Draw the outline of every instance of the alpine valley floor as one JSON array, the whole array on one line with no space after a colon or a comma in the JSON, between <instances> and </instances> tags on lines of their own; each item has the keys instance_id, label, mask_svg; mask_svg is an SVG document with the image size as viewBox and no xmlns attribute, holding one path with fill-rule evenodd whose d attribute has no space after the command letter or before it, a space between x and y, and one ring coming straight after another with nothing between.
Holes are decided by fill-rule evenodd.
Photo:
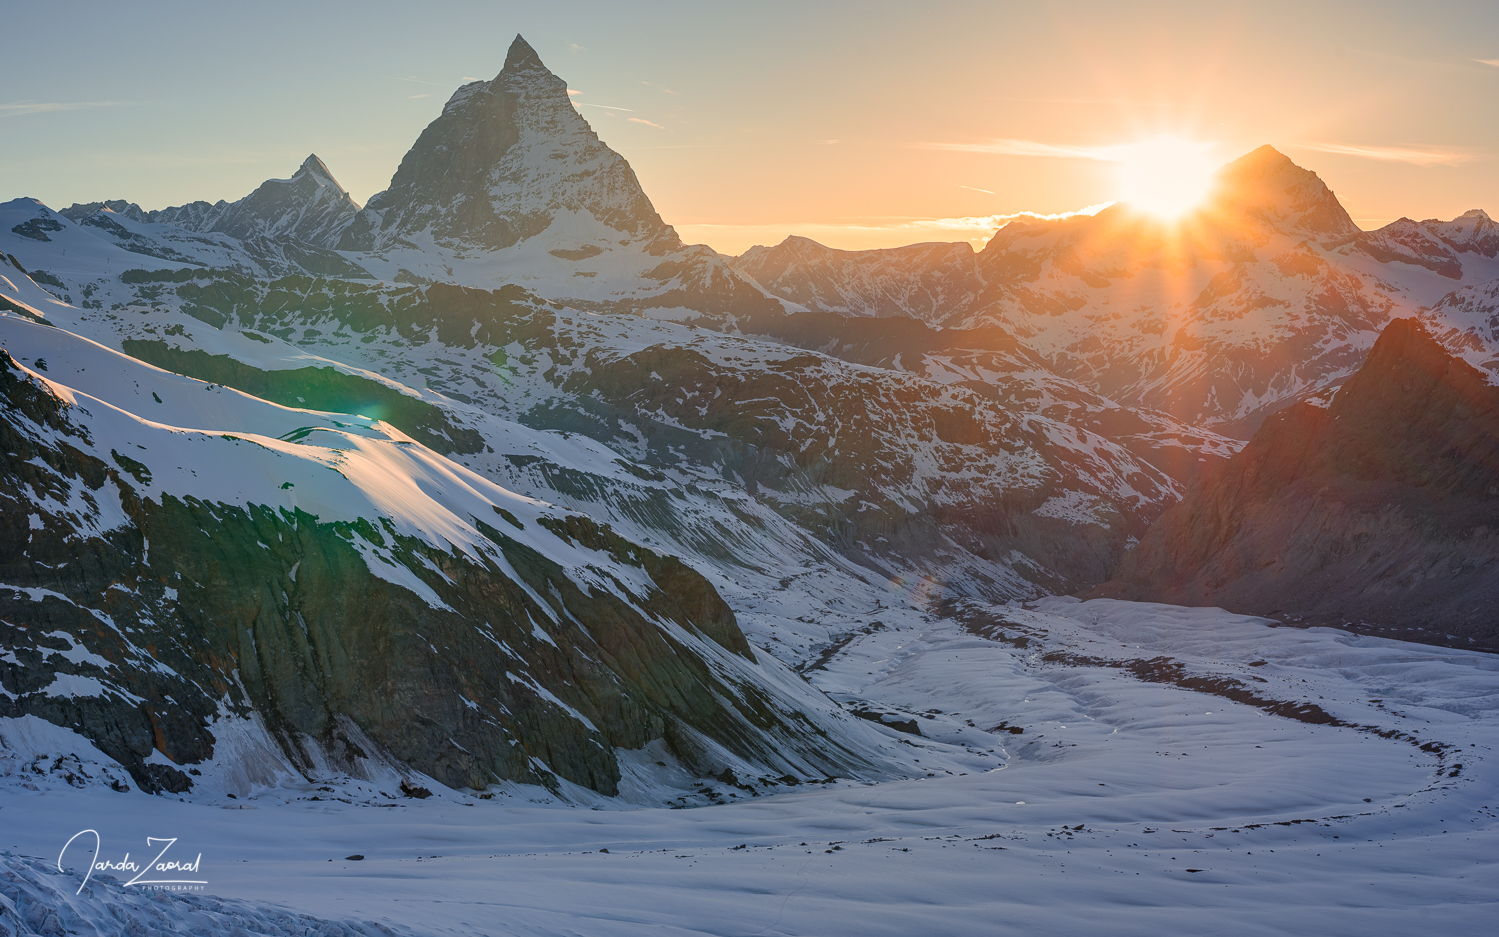
<instances>
[{"instance_id":1,"label":"alpine valley floor","mask_svg":"<svg viewBox=\"0 0 1499 937\"><path fill-rule=\"evenodd\" d=\"M1499 656L1272 623L1216 610L1053 597L1029 605L881 611L882 625L857 634L806 672L827 694L882 724L892 744L910 747L929 777L876 783L837 782L688 809L667 809L683 781L641 759L619 799L511 785L482 796L433 786L431 798L412 799L364 782L287 784L233 800L203 792L182 800L66 783L61 751L71 733L11 721L3 728L14 759L0 783L0 933L73 933L550 935L1347 934L1485 933L1499 901L1499 792L1490 760L1499 738ZM201 853L202 893L148 895L97 874L77 896L80 874L56 872L58 849L79 829L100 831L103 859L147 855L145 837L178 837L179 860ZM85 869L93 840L68 852L68 867Z\"/></svg>"}]
</instances>

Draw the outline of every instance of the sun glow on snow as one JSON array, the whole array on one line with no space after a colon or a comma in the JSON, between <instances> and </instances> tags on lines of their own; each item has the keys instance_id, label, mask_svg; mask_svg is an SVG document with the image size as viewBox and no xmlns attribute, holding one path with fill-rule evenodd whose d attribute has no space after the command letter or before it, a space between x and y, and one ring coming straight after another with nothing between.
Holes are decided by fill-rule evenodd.
<instances>
[{"instance_id":1,"label":"sun glow on snow","mask_svg":"<svg viewBox=\"0 0 1499 937\"><path fill-rule=\"evenodd\" d=\"M1167 219L1176 218L1201 203L1209 192L1217 166L1210 154L1213 145L1174 137L1160 137L1110 148L1112 160L1118 164L1120 200L1148 213Z\"/></svg>"}]
</instances>

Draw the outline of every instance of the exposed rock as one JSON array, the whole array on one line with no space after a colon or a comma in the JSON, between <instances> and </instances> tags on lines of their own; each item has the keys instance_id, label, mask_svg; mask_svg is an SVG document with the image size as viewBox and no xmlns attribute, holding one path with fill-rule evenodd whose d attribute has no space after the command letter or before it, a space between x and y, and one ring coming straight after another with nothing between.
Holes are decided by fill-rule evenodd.
<instances>
[{"instance_id":1,"label":"exposed rock","mask_svg":"<svg viewBox=\"0 0 1499 937\"><path fill-rule=\"evenodd\" d=\"M267 483L263 503L232 503L149 493L165 473L117 451L101 458L80 419L119 419L70 405L6 356L0 376L0 627L7 656L0 661L0 716L32 715L76 731L125 767L145 791L183 791L193 783L184 769L216 757L218 719L255 712L276 740L286 761L309 774L327 769L359 773L370 759L388 759L456 787L484 787L502 778L554 785L558 777L612 795L620 778L614 751L662 739L686 764L708 775L732 765L809 776L868 771L866 759L826 737L817 720L757 675L756 659L729 610L707 581L680 562L629 543L583 515L543 514L536 530L496 506L493 517L469 520L494 551L480 554L402 534L381 517L337 521L266 503L284 503ZM540 541L590 557L590 583L534 545ZM371 573L370 545L405 572L407 586ZM140 458L183 460L148 437ZM215 445L238 445L234 438L177 433Z\"/></svg>"},{"instance_id":2,"label":"exposed rock","mask_svg":"<svg viewBox=\"0 0 1499 937\"><path fill-rule=\"evenodd\" d=\"M1499 390L1479 371L1451 355L1413 319L1399 319L1388 325L1363 367L1331 398L1298 404L1270 418L1237 457L1206 473L1181 504L1162 515L1110 581L1089 595L1222 607L1237 612L1271 615L1302 623L1347 625L1420 641L1447 641L1499 650Z\"/></svg>"}]
</instances>

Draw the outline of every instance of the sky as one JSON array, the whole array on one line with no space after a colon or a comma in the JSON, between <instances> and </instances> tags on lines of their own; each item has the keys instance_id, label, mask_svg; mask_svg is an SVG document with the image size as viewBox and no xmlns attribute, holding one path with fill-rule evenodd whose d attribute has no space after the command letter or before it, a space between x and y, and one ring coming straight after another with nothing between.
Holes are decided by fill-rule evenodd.
<instances>
[{"instance_id":1,"label":"sky","mask_svg":"<svg viewBox=\"0 0 1499 937\"><path fill-rule=\"evenodd\" d=\"M405 152L460 83L497 74L518 31L574 92L574 100L602 139L628 159L660 214L689 240L734 253L796 233L848 250L944 239L982 243L1008 214L1073 212L1118 198L1118 167L1091 154L1164 134L1203 142L1224 163L1267 142L1319 174L1366 229L1402 216L1450 218L1472 208L1499 207L1499 3L1140 3L878 2L506 2L118 3L54 1L5 9L6 54L0 68L0 201L31 195L57 209L78 201L124 198L151 210L198 199L239 199L267 178L287 177L314 151L360 203L385 187Z\"/></svg>"}]
</instances>

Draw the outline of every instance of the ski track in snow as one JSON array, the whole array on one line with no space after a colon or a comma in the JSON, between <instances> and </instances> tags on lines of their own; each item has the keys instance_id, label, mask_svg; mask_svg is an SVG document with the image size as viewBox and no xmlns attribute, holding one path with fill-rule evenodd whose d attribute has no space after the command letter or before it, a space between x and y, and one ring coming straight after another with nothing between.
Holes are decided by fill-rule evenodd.
<instances>
[{"instance_id":1,"label":"ski track in snow","mask_svg":"<svg viewBox=\"0 0 1499 937\"><path fill-rule=\"evenodd\" d=\"M362 796L350 786L282 781L236 801L209 794L188 802L90 785L78 791L11 758L0 774L0 894L73 895L79 877L55 872L57 851L78 829L99 829L106 859L141 855L145 836L177 836L186 860L201 852L206 895L150 897L96 877L67 912L111 934L125 916L155 913L153 933L230 933L231 920L259 933L344 933L295 915L348 923L349 933L588 935L682 934L1342 934L1481 933L1494 913L1499 797L1488 758L1499 739L1499 657L1322 630L1298 630L1224 612L1102 600L1046 599L1032 606L985 609L1002 620L992 640L912 608L888 608L879 628L856 636L807 676L835 699L916 720L921 737L881 728L894 746L910 746L932 776L870 784L847 782L686 811L640 806L580 794L567 806L538 788L496 787L490 799L440 788L426 801ZM1295 721L1217 696L1139 680L1123 669L1057 662L1057 654L1099 661L1173 659L1190 674L1236 678L1265 699L1313 703L1341 722L1402 735ZM61 729L18 743L14 725L0 724L13 749L63 746Z\"/></svg>"}]
</instances>

